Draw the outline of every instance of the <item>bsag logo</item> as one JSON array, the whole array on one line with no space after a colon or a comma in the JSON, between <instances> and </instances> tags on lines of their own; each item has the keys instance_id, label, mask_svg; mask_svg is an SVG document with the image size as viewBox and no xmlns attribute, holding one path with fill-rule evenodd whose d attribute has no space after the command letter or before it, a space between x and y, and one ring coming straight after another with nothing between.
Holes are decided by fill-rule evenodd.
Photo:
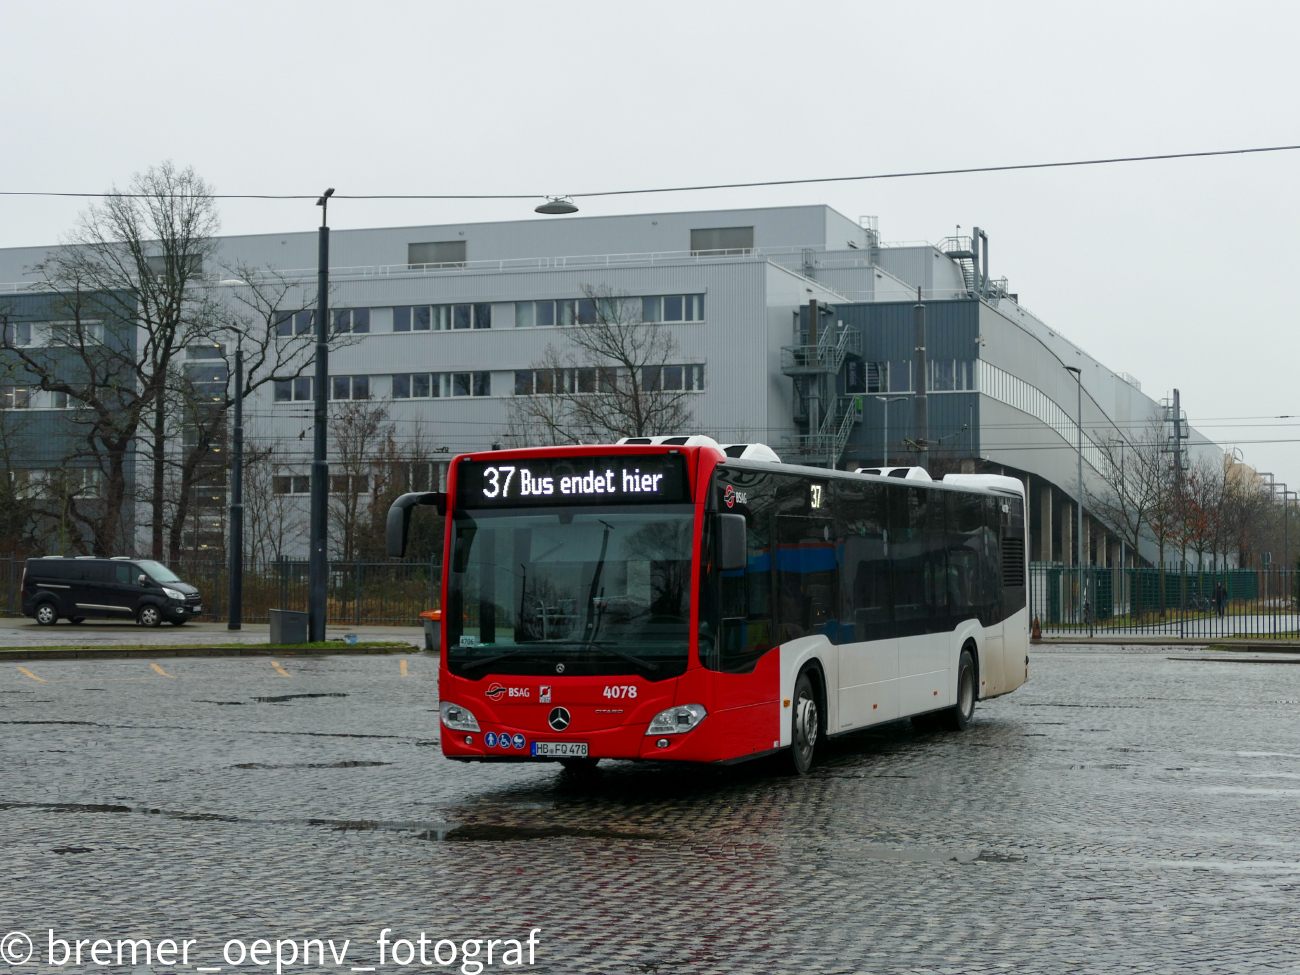
<instances>
[{"instance_id":1,"label":"bsag logo","mask_svg":"<svg viewBox=\"0 0 1300 975\"><path fill-rule=\"evenodd\" d=\"M735 490L733 486L727 485L724 491L724 500L727 507L732 508L737 503L746 504L748 500L748 496L746 492L742 492Z\"/></svg>"},{"instance_id":2,"label":"bsag logo","mask_svg":"<svg viewBox=\"0 0 1300 975\"><path fill-rule=\"evenodd\" d=\"M539 703L551 703L551 685L541 685L539 689Z\"/></svg>"},{"instance_id":3,"label":"bsag logo","mask_svg":"<svg viewBox=\"0 0 1300 975\"><path fill-rule=\"evenodd\" d=\"M485 693L485 696L494 701L500 700L502 697L517 698L529 698L531 692L530 688L522 687L512 687L508 688L498 683L492 683Z\"/></svg>"}]
</instances>

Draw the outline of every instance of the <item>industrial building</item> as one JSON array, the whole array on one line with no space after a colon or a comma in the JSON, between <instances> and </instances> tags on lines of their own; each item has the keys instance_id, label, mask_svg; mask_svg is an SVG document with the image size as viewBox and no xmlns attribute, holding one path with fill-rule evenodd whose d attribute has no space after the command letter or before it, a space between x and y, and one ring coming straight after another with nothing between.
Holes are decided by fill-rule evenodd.
<instances>
[{"instance_id":1,"label":"industrial building","mask_svg":"<svg viewBox=\"0 0 1300 975\"><path fill-rule=\"evenodd\" d=\"M487 449L505 435L511 398L537 394L533 373L570 324L590 314L591 290L622 296L676 337L677 357L659 380L688 392L694 431L727 442L764 441L787 461L844 468L915 463L919 439L937 461L1020 476L1027 484L1031 514L1031 560L1074 563L1078 412L1081 407L1086 477L1095 477L1096 439L1173 419L1170 406L1143 392L1137 379L1101 364L1028 310L1003 278L990 275L987 232L927 244L882 243L874 218L851 219L823 205L333 231L331 245L331 306L350 343L330 355L332 399L382 401L400 437L419 439L446 454ZM311 445L311 379L259 389L247 408L250 441L277 444L275 490L305 497ZM236 265L273 270L314 290L317 234L305 232L220 238L217 277ZM49 248L0 249L0 289L38 309L28 270ZM917 388L912 322L917 300L925 306L928 431L921 438L912 422ZM14 381L1 407L24 413L25 423L54 422L67 407ZM1085 518L1085 562L1106 566L1132 562L1102 524ZM212 496L196 544L220 545L222 497ZM1221 449L1184 424L1188 450L1221 456ZM309 328L308 312L284 320L286 332Z\"/></svg>"}]
</instances>

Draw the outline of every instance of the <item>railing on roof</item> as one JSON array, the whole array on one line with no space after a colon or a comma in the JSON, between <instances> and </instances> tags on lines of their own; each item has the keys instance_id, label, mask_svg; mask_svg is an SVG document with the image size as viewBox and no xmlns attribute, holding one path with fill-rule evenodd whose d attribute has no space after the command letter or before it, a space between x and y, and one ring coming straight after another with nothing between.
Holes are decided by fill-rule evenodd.
<instances>
[{"instance_id":1,"label":"railing on roof","mask_svg":"<svg viewBox=\"0 0 1300 975\"><path fill-rule=\"evenodd\" d=\"M337 267L330 268L331 275L345 277L367 277L469 271L493 271L606 267L637 264L688 263L765 259L797 271L803 267L804 252L810 249L820 251L826 249L819 247L784 246L722 250L684 250L609 254L475 260L437 264L402 264ZM317 274L317 268L285 270L277 273L287 276L308 276Z\"/></svg>"}]
</instances>

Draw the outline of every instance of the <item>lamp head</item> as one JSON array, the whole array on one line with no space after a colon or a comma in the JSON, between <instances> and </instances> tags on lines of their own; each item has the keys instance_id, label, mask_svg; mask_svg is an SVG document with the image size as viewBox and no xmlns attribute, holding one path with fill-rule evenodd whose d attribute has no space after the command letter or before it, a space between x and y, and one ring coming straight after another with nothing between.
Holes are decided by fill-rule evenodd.
<instances>
[{"instance_id":1,"label":"lamp head","mask_svg":"<svg viewBox=\"0 0 1300 975\"><path fill-rule=\"evenodd\" d=\"M543 214L558 215L570 214L578 211L578 208L570 198L563 196L548 197L546 202L536 207L535 212Z\"/></svg>"}]
</instances>

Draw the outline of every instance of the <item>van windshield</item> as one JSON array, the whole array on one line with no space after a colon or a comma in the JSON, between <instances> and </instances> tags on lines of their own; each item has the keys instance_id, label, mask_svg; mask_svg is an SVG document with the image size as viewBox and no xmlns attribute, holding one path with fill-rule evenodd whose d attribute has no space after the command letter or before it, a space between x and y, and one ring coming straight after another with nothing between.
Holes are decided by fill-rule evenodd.
<instances>
[{"instance_id":1,"label":"van windshield","mask_svg":"<svg viewBox=\"0 0 1300 975\"><path fill-rule=\"evenodd\" d=\"M142 571L149 575L156 582L163 583L183 581L175 574L160 563L150 560L144 560L136 563Z\"/></svg>"}]
</instances>

